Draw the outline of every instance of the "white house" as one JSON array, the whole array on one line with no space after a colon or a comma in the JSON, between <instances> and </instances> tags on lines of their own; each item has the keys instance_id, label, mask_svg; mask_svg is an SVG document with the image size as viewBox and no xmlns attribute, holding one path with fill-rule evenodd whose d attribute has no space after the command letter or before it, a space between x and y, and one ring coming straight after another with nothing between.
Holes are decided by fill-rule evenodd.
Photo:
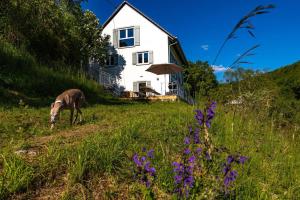
<instances>
[{"instance_id":1,"label":"white house","mask_svg":"<svg viewBox=\"0 0 300 200\"><path fill-rule=\"evenodd\" d=\"M101 67L101 71L116 76L118 85L125 91L138 94L139 95L142 88L150 88L155 92L146 92L147 95L169 95L173 94L177 95L184 96L184 92L182 89L183 77L181 72L172 74L159 75L146 71L152 64L168 64L173 63L179 66L186 65L187 61L178 39L156 23L136 8L126 1L124 1L114 12L103 25L103 34L112 36L110 38L112 46L105 66Z\"/></svg>"}]
</instances>

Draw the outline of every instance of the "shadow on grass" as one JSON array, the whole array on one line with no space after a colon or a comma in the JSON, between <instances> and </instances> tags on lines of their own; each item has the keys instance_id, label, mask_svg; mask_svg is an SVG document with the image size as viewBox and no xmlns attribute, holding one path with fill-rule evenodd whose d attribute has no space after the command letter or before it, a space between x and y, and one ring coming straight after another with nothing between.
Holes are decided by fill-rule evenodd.
<instances>
[{"instance_id":1,"label":"shadow on grass","mask_svg":"<svg viewBox=\"0 0 300 200\"><path fill-rule=\"evenodd\" d=\"M4 88L0 86L0 106L9 108L12 107L18 107L24 105L28 105L28 106L37 108L50 106L53 101L55 101L55 97L45 97L34 95L27 95L22 93L15 90ZM87 103L83 106L92 106L97 104L108 105L124 105L128 104L129 105L135 103L133 102L119 99L108 94L104 96L97 95L92 98L88 98L92 95L87 95Z\"/></svg>"}]
</instances>

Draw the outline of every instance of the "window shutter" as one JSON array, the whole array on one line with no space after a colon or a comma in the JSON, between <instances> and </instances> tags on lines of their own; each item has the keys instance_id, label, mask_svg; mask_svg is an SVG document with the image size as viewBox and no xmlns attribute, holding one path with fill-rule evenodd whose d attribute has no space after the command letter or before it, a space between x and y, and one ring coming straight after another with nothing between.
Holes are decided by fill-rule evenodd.
<instances>
[{"instance_id":1,"label":"window shutter","mask_svg":"<svg viewBox=\"0 0 300 200\"><path fill-rule=\"evenodd\" d=\"M153 64L153 51L149 51L149 64Z\"/></svg>"},{"instance_id":2,"label":"window shutter","mask_svg":"<svg viewBox=\"0 0 300 200\"><path fill-rule=\"evenodd\" d=\"M118 37L119 39L118 34L118 29L114 29L113 32L113 44L114 48L118 48Z\"/></svg>"},{"instance_id":3,"label":"window shutter","mask_svg":"<svg viewBox=\"0 0 300 200\"><path fill-rule=\"evenodd\" d=\"M140 44L140 26L135 26L134 29L135 45L135 46L139 46Z\"/></svg>"},{"instance_id":4,"label":"window shutter","mask_svg":"<svg viewBox=\"0 0 300 200\"><path fill-rule=\"evenodd\" d=\"M137 64L137 53L132 53L132 64L135 65Z\"/></svg>"},{"instance_id":5,"label":"window shutter","mask_svg":"<svg viewBox=\"0 0 300 200\"><path fill-rule=\"evenodd\" d=\"M118 65L118 54L115 54L113 58L114 58L114 65Z\"/></svg>"},{"instance_id":6,"label":"window shutter","mask_svg":"<svg viewBox=\"0 0 300 200\"><path fill-rule=\"evenodd\" d=\"M133 92L138 92L138 83L137 82L133 82Z\"/></svg>"},{"instance_id":7,"label":"window shutter","mask_svg":"<svg viewBox=\"0 0 300 200\"><path fill-rule=\"evenodd\" d=\"M151 81L146 81L146 85L147 87L151 87Z\"/></svg>"}]
</instances>

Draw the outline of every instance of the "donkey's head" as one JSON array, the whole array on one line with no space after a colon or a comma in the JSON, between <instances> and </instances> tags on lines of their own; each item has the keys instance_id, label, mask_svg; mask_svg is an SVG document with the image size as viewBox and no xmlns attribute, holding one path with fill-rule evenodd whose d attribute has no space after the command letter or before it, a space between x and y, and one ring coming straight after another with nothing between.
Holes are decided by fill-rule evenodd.
<instances>
[{"instance_id":1,"label":"donkey's head","mask_svg":"<svg viewBox=\"0 0 300 200\"><path fill-rule=\"evenodd\" d=\"M51 104L50 118L50 122L53 126L58 118L60 110L62 109L63 103L62 101L55 101L55 102Z\"/></svg>"}]
</instances>

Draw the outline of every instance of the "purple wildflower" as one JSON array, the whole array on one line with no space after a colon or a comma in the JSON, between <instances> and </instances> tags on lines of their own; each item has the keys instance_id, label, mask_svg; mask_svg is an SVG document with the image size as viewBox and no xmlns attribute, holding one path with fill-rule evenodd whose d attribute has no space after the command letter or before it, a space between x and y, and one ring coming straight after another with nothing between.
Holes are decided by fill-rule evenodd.
<instances>
[{"instance_id":1,"label":"purple wildflower","mask_svg":"<svg viewBox=\"0 0 300 200\"><path fill-rule=\"evenodd\" d=\"M143 156L139 157L138 154L134 154L133 159L134 162L137 168L137 169L135 172L134 176L140 179L140 181L144 183L148 189L151 185L151 182L152 178L150 177L155 177L156 173L156 171L154 167L151 167L151 162L148 160L147 160L146 156ZM149 158L153 157L153 150L151 150L147 153L147 157ZM146 151L147 150L143 151L146 152Z\"/></svg>"},{"instance_id":2,"label":"purple wildflower","mask_svg":"<svg viewBox=\"0 0 300 200\"><path fill-rule=\"evenodd\" d=\"M189 125L189 130L190 136L192 134L193 130L194 129L190 126Z\"/></svg>"},{"instance_id":3,"label":"purple wildflower","mask_svg":"<svg viewBox=\"0 0 300 200\"><path fill-rule=\"evenodd\" d=\"M142 165L142 163L139 159L138 155L136 153L133 157L133 160L138 167L141 167Z\"/></svg>"},{"instance_id":4,"label":"purple wildflower","mask_svg":"<svg viewBox=\"0 0 300 200\"><path fill-rule=\"evenodd\" d=\"M186 148L184 151L184 155L185 154L187 155L191 153L190 149Z\"/></svg>"},{"instance_id":5,"label":"purple wildflower","mask_svg":"<svg viewBox=\"0 0 300 200\"><path fill-rule=\"evenodd\" d=\"M195 156L191 156L188 160L189 163L194 163L196 159L196 157Z\"/></svg>"},{"instance_id":6,"label":"purple wildflower","mask_svg":"<svg viewBox=\"0 0 300 200\"><path fill-rule=\"evenodd\" d=\"M240 156L239 159L239 163L244 164L248 159L248 157L244 156Z\"/></svg>"},{"instance_id":7,"label":"purple wildflower","mask_svg":"<svg viewBox=\"0 0 300 200\"><path fill-rule=\"evenodd\" d=\"M199 128L196 128L194 134L194 142L195 144L199 144L200 143L199 132L200 131Z\"/></svg>"},{"instance_id":8,"label":"purple wildflower","mask_svg":"<svg viewBox=\"0 0 300 200\"><path fill-rule=\"evenodd\" d=\"M226 165L225 163L223 170L224 175L225 175L229 172L231 168L230 165Z\"/></svg>"},{"instance_id":9,"label":"purple wildflower","mask_svg":"<svg viewBox=\"0 0 300 200\"><path fill-rule=\"evenodd\" d=\"M184 186L192 187L194 182L194 177L192 176L188 176L184 181Z\"/></svg>"},{"instance_id":10,"label":"purple wildflower","mask_svg":"<svg viewBox=\"0 0 300 200\"><path fill-rule=\"evenodd\" d=\"M224 179L223 181L225 189L225 192L228 193L228 189L231 185L236 179L238 175L237 171L232 169L234 163L239 164L244 164L248 158L244 156L239 156L229 155L225 164L224 165L223 169Z\"/></svg>"},{"instance_id":11,"label":"purple wildflower","mask_svg":"<svg viewBox=\"0 0 300 200\"><path fill-rule=\"evenodd\" d=\"M199 154L202 152L202 148L200 147L196 149L196 153Z\"/></svg>"},{"instance_id":12,"label":"purple wildflower","mask_svg":"<svg viewBox=\"0 0 300 200\"><path fill-rule=\"evenodd\" d=\"M183 164L175 162L173 162L173 166L175 167L174 170L174 172L182 172L183 170Z\"/></svg>"},{"instance_id":13,"label":"purple wildflower","mask_svg":"<svg viewBox=\"0 0 300 200\"><path fill-rule=\"evenodd\" d=\"M211 126L211 122L215 114L214 109L215 111L216 106L216 102L214 101L208 106L206 114L206 120L205 122L207 127L210 128Z\"/></svg>"},{"instance_id":14,"label":"purple wildflower","mask_svg":"<svg viewBox=\"0 0 300 200\"><path fill-rule=\"evenodd\" d=\"M188 197L190 189L193 187L194 182L194 178L193 173L196 159L197 158L193 155L188 156L188 154L191 154L191 150L187 148L187 149L184 150L184 154L183 159L184 157L184 162L182 163L177 162L173 162L174 170L173 168L174 174L174 182L176 187L175 191L180 197L185 194L186 196L187 197Z\"/></svg>"},{"instance_id":15,"label":"purple wildflower","mask_svg":"<svg viewBox=\"0 0 300 200\"><path fill-rule=\"evenodd\" d=\"M150 188L151 184L151 183L148 179L145 183L146 187L149 188Z\"/></svg>"},{"instance_id":16,"label":"purple wildflower","mask_svg":"<svg viewBox=\"0 0 300 200\"><path fill-rule=\"evenodd\" d=\"M149 158L153 158L154 156L154 150L152 149L148 151L147 155Z\"/></svg>"},{"instance_id":17,"label":"purple wildflower","mask_svg":"<svg viewBox=\"0 0 300 200\"><path fill-rule=\"evenodd\" d=\"M233 171L229 171L231 172L226 174L228 175L226 175L224 181L224 185L226 189L227 191L227 189L231 184L233 182L236 180L238 174L236 170L231 170Z\"/></svg>"},{"instance_id":18,"label":"purple wildflower","mask_svg":"<svg viewBox=\"0 0 300 200\"><path fill-rule=\"evenodd\" d=\"M190 143L190 138L189 137L185 137L184 142L184 144L189 145Z\"/></svg>"},{"instance_id":19,"label":"purple wildflower","mask_svg":"<svg viewBox=\"0 0 300 200\"><path fill-rule=\"evenodd\" d=\"M204 122L204 116L201 110L195 110L196 113L195 118L200 126L202 126L202 125Z\"/></svg>"},{"instance_id":20,"label":"purple wildflower","mask_svg":"<svg viewBox=\"0 0 300 200\"><path fill-rule=\"evenodd\" d=\"M231 155L230 154L227 158L227 163L230 164L235 161L234 157Z\"/></svg>"},{"instance_id":21,"label":"purple wildflower","mask_svg":"<svg viewBox=\"0 0 300 200\"><path fill-rule=\"evenodd\" d=\"M175 175L174 177L176 185L177 184L178 184L182 182L182 176L180 175Z\"/></svg>"},{"instance_id":22,"label":"purple wildflower","mask_svg":"<svg viewBox=\"0 0 300 200\"><path fill-rule=\"evenodd\" d=\"M140 160L143 164L146 160L146 157L144 156L142 156Z\"/></svg>"}]
</instances>

